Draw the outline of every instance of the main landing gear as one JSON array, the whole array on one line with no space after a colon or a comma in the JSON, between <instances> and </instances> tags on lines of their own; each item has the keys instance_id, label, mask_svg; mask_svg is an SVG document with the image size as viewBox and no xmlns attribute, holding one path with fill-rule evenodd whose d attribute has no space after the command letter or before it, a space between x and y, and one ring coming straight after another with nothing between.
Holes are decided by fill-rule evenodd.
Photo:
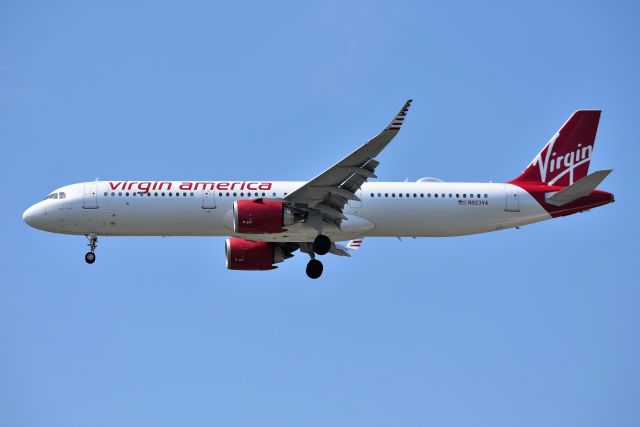
<instances>
[{"instance_id":1,"label":"main landing gear","mask_svg":"<svg viewBox=\"0 0 640 427\"><path fill-rule=\"evenodd\" d=\"M328 253L331 247L331 241L326 235L319 234L315 239L313 243L313 250L316 254L320 255L324 255Z\"/></svg>"},{"instance_id":2,"label":"main landing gear","mask_svg":"<svg viewBox=\"0 0 640 427\"><path fill-rule=\"evenodd\" d=\"M323 271L323 266L322 262L314 258L312 258L308 263L307 267L306 268L306 273L310 279L316 279L320 277Z\"/></svg>"},{"instance_id":3,"label":"main landing gear","mask_svg":"<svg viewBox=\"0 0 640 427\"><path fill-rule=\"evenodd\" d=\"M320 234L315 239L308 252L311 258L306 268L306 273L310 279L316 279L320 277L323 271L323 265L321 261L315 258L315 254L324 255L328 253L331 248L332 244L331 240L327 236Z\"/></svg>"},{"instance_id":4,"label":"main landing gear","mask_svg":"<svg viewBox=\"0 0 640 427\"><path fill-rule=\"evenodd\" d=\"M90 251L85 254L85 259L86 263L91 264L95 262L96 258L95 251L97 246L97 242L98 238L96 233L92 233L92 234L86 236L89 242L88 245L90 249Z\"/></svg>"}]
</instances>

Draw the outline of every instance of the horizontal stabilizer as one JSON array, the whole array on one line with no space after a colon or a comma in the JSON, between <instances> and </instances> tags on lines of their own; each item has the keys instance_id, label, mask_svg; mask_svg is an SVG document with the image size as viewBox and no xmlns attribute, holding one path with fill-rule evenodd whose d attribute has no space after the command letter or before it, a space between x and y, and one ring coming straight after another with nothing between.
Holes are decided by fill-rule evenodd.
<instances>
[{"instance_id":1,"label":"horizontal stabilizer","mask_svg":"<svg viewBox=\"0 0 640 427\"><path fill-rule=\"evenodd\" d=\"M580 198L588 196L613 170L601 170L592 173L560 191L552 193L548 193L545 197L547 203L557 206L563 206Z\"/></svg>"}]
</instances>

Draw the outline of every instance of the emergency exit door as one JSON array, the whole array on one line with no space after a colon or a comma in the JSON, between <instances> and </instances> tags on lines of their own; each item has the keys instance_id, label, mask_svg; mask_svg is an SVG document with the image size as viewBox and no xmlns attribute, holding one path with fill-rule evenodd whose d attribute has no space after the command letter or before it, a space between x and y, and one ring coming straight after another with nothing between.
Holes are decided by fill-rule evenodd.
<instances>
[{"instance_id":1,"label":"emergency exit door","mask_svg":"<svg viewBox=\"0 0 640 427\"><path fill-rule=\"evenodd\" d=\"M215 199L215 192L212 190L204 190L203 195L202 209L214 209L216 208Z\"/></svg>"}]
</instances>

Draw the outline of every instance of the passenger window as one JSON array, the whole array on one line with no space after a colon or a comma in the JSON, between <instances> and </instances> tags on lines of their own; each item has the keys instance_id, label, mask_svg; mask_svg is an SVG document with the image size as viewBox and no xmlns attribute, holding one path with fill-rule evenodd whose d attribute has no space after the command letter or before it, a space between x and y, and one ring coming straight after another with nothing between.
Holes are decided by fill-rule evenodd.
<instances>
[{"instance_id":1,"label":"passenger window","mask_svg":"<svg viewBox=\"0 0 640 427\"><path fill-rule=\"evenodd\" d=\"M477 198L481 198L481 195L479 194L477 194Z\"/></svg>"},{"instance_id":2,"label":"passenger window","mask_svg":"<svg viewBox=\"0 0 640 427\"><path fill-rule=\"evenodd\" d=\"M424 193L420 193L420 197L423 198L424 198Z\"/></svg>"},{"instance_id":3,"label":"passenger window","mask_svg":"<svg viewBox=\"0 0 640 427\"><path fill-rule=\"evenodd\" d=\"M122 196L122 192L119 192L118 195L120 198Z\"/></svg>"},{"instance_id":4,"label":"passenger window","mask_svg":"<svg viewBox=\"0 0 640 427\"><path fill-rule=\"evenodd\" d=\"M276 192L273 192L272 195L272 197L276 197Z\"/></svg>"},{"instance_id":5,"label":"passenger window","mask_svg":"<svg viewBox=\"0 0 640 427\"><path fill-rule=\"evenodd\" d=\"M463 198L466 198L466 194L463 194Z\"/></svg>"},{"instance_id":6,"label":"passenger window","mask_svg":"<svg viewBox=\"0 0 640 427\"><path fill-rule=\"evenodd\" d=\"M436 192L434 195L435 198L438 198L438 194Z\"/></svg>"},{"instance_id":7,"label":"passenger window","mask_svg":"<svg viewBox=\"0 0 640 427\"><path fill-rule=\"evenodd\" d=\"M388 193L385 193L385 197L388 197Z\"/></svg>"},{"instance_id":8,"label":"passenger window","mask_svg":"<svg viewBox=\"0 0 640 427\"><path fill-rule=\"evenodd\" d=\"M266 194L264 191L262 194L262 197L265 197L266 195Z\"/></svg>"},{"instance_id":9,"label":"passenger window","mask_svg":"<svg viewBox=\"0 0 640 427\"><path fill-rule=\"evenodd\" d=\"M374 197L374 193L371 193L370 196L372 199Z\"/></svg>"},{"instance_id":10,"label":"passenger window","mask_svg":"<svg viewBox=\"0 0 640 427\"><path fill-rule=\"evenodd\" d=\"M156 191L154 194L154 197L157 197L158 195L158 194Z\"/></svg>"},{"instance_id":11,"label":"passenger window","mask_svg":"<svg viewBox=\"0 0 640 427\"><path fill-rule=\"evenodd\" d=\"M407 192L406 197L410 197L410 194L408 193Z\"/></svg>"},{"instance_id":12,"label":"passenger window","mask_svg":"<svg viewBox=\"0 0 640 427\"><path fill-rule=\"evenodd\" d=\"M414 198L417 198L417 194L415 192L413 195Z\"/></svg>"},{"instance_id":13,"label":"passenger window","mask_svg":"<svg viewBox=\"0 0 640 427\"><path fill-rule=\"evenodd\" d=\"M230 193L228 191L226 194L226 197L229 197Z\"/></svg>"},{"instance_id":14,"label":"passenger window","mask_svg":"<svg viewBox=\"0 0 640 427\"><path fill-rule=\"evenodd\" d=\"M395 193L392 193L392 197L395 197Z\"/></svg>"},{"instance_id":15,"label":"passenger window","mask_svg":"<svg viewBox=\"0 0 640 427\"><path fill-rule=\"evenodd\" d=\"M235 191L233 194L233 197L237 197L237 193Z\"/></svg>"},{"instance_id":16,"label":"passenger window","mask_svg":"<svg viewBox=\"0 0 640 427\"><path fill-rule=\"evenodd\" d=\"M427 196L429 198L431 198L431 193L428 193Z\"/></svg>"},{"instance_id":17,"label":"passenger window","mask_svg":"<svg viewBox=\"0 0 640 427\"><path fill-rule=\"evenodd\" d=\"M452 193L449 193L449 198L452 198Z\"/></svg>"},{"instance_id":18,"label":"passenger window","mask_svg":"<svg viewBox=\"0 0 640 427\"><path fill-rule=\"evenodd\" d=\"M398 196L400 197L403 197L403 194L401 193L400 192Z\"/></svg>"},{"instance_id":19,"label":"passenger window","mask_svg":"<svg viewBox=\"0 0 640 427\"><path fill-rule=\"evenodd\" d=\"M104 196L108 196L108 193L106 192L104 192Z\"/></svg>"},{"instance_id":20,"label":"passenger window","mask_svg":"<svg viewBox=\"0 0 640 427\"><path fill-rule=\"evenodd\" d=\"M485 199L488 198L488 194L484 194L484 197Z\"/></svg>"}]
</instances>

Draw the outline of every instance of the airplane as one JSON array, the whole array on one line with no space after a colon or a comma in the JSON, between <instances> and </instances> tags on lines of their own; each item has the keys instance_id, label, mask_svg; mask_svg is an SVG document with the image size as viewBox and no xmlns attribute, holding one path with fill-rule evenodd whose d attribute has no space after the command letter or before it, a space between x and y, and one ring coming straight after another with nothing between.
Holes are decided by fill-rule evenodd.
<instances>
[{"instance_id":1,"label":"airplane","mask_svg":"<svg viewBox=\"0 0 640 427\"><path fill-rule=\"evenodd\" d=\"M298 250L311 257L305 270L309 278L318 279L324 270L318 256L329 254L344 256L361 247L364 237L441 237L466 235L507 229L585 211L613 202L614 195L596 188L612 170L601 170L588 174L601 110L579 110L573 114L518 177L504 183L480 183L446 182L428 177L412 182L371 182L380 163L375 159L400 131L412 103L409 99L388 125L380 133L347 156L309 181L101 181L77 183L59 188L24 212L23 219L30 226L49 232L87 236L89 249L84 260L93 265L99 236L230 236L225 241L226 268L234 270L272 270Z\"/></svg>"}]
</instances>

